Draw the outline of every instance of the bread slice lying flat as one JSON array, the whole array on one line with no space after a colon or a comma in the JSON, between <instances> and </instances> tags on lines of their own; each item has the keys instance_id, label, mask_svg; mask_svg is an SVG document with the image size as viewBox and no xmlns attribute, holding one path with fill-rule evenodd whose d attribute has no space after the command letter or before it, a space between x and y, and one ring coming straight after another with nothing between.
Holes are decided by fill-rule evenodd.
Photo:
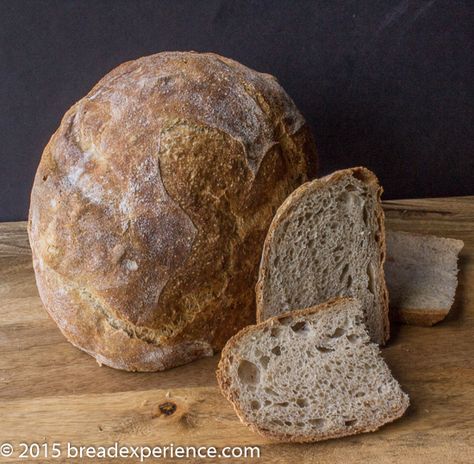
<instances>
[{"instance_id":1,"label":"bread slice lying flat","mask_svg":"<svg viewBox=\"0 0 474 464\"><path fill-rule=\"evenodd\" d=\"M223 350L217 373L217 379L223 394L232 404L241 421L263 436L284 441L305 442L316 441L376 430L381 426L400 417L408 407L409 399L392 376L380 354L378 346L371 342L363 322L364 316L358 301L348 298L339 298L308 309L290 312L246 328L229 340Z\"/></svg>"},{"instance_id":2,"label":"bread slice lying flat","mask_svg":"<svg viewBox=\"0 0 474 464\"><path fill-rule=\"evenodd\" d=\"M382 190L375 175L365 168L359 167L335 172L328 176L304 184L293 192L279 208L272 222L265 241L256 291L257 295L257 322L261 321L285 311L309 307L337 296L354 296L361 302L364 313L364 319L373 342L383 344L389 337L388 304L387 293L383 271L385 249L384 228L384 216L380 201Z\"/></svg>"},{"instance_id":3,"label":"bread slice lying flat","mask_svg":"<svg viewBox=\"0 0 474 464\"><path fill-rule=\"evenodd\" d=\"M458 266L457 265L458 255L464 245L463 241L454 239L444 238L428 235L420 235L404 232L387 231L387 259L385 265L385 272L390 298L390 306L395 318L412 325L430 326L444 319L453 304L457 283Z\"/></svg>"}]
</instances>

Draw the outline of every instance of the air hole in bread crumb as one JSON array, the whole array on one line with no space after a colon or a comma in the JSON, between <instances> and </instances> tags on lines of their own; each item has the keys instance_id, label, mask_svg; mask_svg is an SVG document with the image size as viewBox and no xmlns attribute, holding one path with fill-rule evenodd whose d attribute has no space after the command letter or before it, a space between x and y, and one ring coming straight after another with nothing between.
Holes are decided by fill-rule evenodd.
<instances>
[{"instance_id":1,"label":"air hole in bread crumb","mask_svg":"<svg viewBox=\"0 0 474 464\"><path fill-rule=\"evenodd\" d=\"M345 191L338 196L337 201L343 205L346 210L350 213L354 210L354 208L360 205L363 200L355 193L350 191Z\"/></svg>"},{"instance_id":2,"label":"air hole in bread crumb","mask_svg":"<svg viewBox=\"0 0 474 464\"><path fill-rule=\"evenodd\" d=\"M347 273L348 275L349 268L349 264L346 264L343 268L340 277L340 282L343 283L346 279Z\"/></svg>"},{"instance_id":3,"label":"air hole in bread crumb","mask_svg":"<svg viewBox=\"0 0 474 464\"><path fill-rule=\"evenodd\" d=\"M363 221L366 226L370 225L368 223L368 212L366 207L364 207L363 210Z\"/></svg>"},{"instance_id":4,"label":"air hole in bread crumb","mask_svg":"<svg viewBox=\"0 0 474 464\"><path fill-rule=\"evenodd\" d=\"M339 327L337 327L333 334L329 337L332 338L338 338L345 334L345 330L343 328Z\"/></svg>"},{"instance_id":5,"label":"air hole in bread crumb","mask_svg":"<svg viewBox=\"0 0 474 464\"><path fill-rule=\"evenodd\" d=\"M255 364L249 361L245 360L241 360L238 369L238 376L242 383L249 385L254 385L258 383L259 379L259 370Z\"/></svg>"},{"instance_id":6,"label":"air hole in bread crumb","mask_svg":"<svg viewBox=\"0 0 474 464\"><path fill-rule=\"evenodd\" d=\"M259 410L261 406L259 401L255 400L254 400L252 401L251 402L251 409L255 411L255 410Z\"/></svg>"},{"instance_id":7,"label":"air hole in bread crumb","mask_svg":"<svg viewBox=\"0 0 474 464\"><path fill-rule=\"evenodd\" d=\"M302 408L308 406L308 401L304 398L299 398L296 400L296 404L300 407Z\"/></svg>"},{"instance_id":8,"label":"air hole in bread crumb","mask_svg":"<svg viewBox=\"0 0 474 464\"><path fill-rule=\"evenodd\" d=\"M270 358L267 356L262 356L260 359L260 363L265 370L268 366L268 365Z\"/></svg>"},{"instance_id":9,"label":"air hole in bread crumb","mask_svg":"<svg viewBox=\"0 0 474 464\"><path fill-rule=\"evenodd\" d=\"M277 394L274 390L268 387L265 387L264 389L265 393L266 393L270 395L276 396Z\"/></svg>"},{"instance_id":10,"label":"air hole in bread crumb","mask_svg":"<svg viewBox=\"0 0 474 464\"><path fill-rule=\"evenodd\" d=\"M309 423L316 428L322 428L325 422L325 420L321 418L312 418L314 419L309 419Z\"/></svg>"},{"instance_id":11,"label":"air hole in bread crumb","mask_svg":"<svg viewBox=\"0 0 474 464\"><path fill-rule=\"evenodd\" d=\"M359 341L359 336L355 334L351 334L346 336L348 340L352 343L357 343L358 339Z\"/></svg>"},{"instance_id":12,"label":"air hole in bread crumb","mask_svg":"<svg viewBox=\"0 0 474 464\"><path fill-rule=\"evenodd\" d=\"M281 354L281 350L280 345L279 347L278 345L273 348L272 348L271 352L277 356L280 356Z\"/></svg>"},{"instance_id":13,"label":"air hole in bread crumb","mask_svg":"<svg viewBox=\"0 0 474 464\"><path fill-rule=\"evenodd\" d=\"M316 346L317 350L322 353L326 353L336 351L332 348L330 348L322 346Z\"/></svg>"},{"instance_id":14,"label":"air hole in bread crumb","mask_svg":"<svg viewBox=\"0 0 474 464\"><path fill-rule=\"evenodd\" d=\"M301 321L292 325L291 328L295 333L303 334L308 332L309 330L307 323L305 321Z\"/></svg>"},{"instance_id":15,"label":"air hole in bread crumb","mask_svg":"<svg viewBox=\"0 0 474 464\"><path fill-rule=\"evenodd\" d=\"M284 425L282 421L279 419L272 419L271 422L272 424L277 425L283 426Z\"/></svg>"},{"instance_id":16,"label":"air hole in bread crumb","mask_svg":"<svg viewBox=\"0 0 474 464\"><path fill-rule=\"evenodd\" d=\"M352 419L350 420L346 420L344 423L346 427L349 427L355 424L357 421L356 419Z\"/></svg>"},{"instance_id":17,"label":"air hole in bread crumb","mask_svg":"<svg viewBox=\"0 0 474 464\"><path fill-rule=\"evenodd\" d=\"M273 337L277 337L279 336L281 332L281 328L279 327L272 327L270 332L270 336Z\"/></svg>"},{"instance_id":18,"label":"air hole in bread crumb","mask_svg":"<svg viewBox=\"0 0 474 464\"><path fill-rule=\"evenodd\" d=\"M292 422L288 421L283 422L286 424L284 425L291 426L292 426Z\"/></svg>"},{"instance_id":19,"label":"air hole in bread crumb","mask_svg":"<svg viewBox=\"0 0 474 464\"><path fill-rule=\"evenodd\" d=\"M287 407L289 404L289 402L278 402L280 403L275 403L275 406Z\"/></svg>"}]
</instances>

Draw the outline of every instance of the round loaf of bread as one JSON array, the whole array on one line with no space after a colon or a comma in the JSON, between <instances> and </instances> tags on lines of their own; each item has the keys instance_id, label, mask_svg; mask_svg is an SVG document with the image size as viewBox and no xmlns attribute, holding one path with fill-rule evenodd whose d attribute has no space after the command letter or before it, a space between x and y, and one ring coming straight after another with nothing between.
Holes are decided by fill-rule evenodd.
<instances>
[{"instance_id":1,"label":"round loaf of bread","mask_svg":"<svg viewBox=\"0 0 474 464\"><path fill-rule=\"evenodd\" d=\"M29 233L37 285L44 305L67 339L102 363L120 369L136 371L164 370L210 354L221 348L229 337L255 320L255 296L254 289L265 234L276 209L290 192L306 180L309 166L315 167L315 151L307 125L287 94L272 76L256 72L234 61L212 54L172 52L158 54L122 64L103 78L89 94L69 109L44 151L32 190L29 220Z\"/></svg>"}]
</instances>

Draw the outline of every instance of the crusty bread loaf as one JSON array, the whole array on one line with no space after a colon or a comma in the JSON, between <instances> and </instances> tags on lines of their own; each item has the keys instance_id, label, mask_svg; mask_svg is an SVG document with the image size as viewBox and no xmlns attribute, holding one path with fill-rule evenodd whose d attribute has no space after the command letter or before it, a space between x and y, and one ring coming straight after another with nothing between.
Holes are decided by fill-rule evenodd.
<instances>
[{"instance_id":1,"label":"crusty bread loaf","mask_svg":"<svg viewBox=\"0 0 474 464\"><path fill-rule=\"evenodd\" d=\"M388 307L387 294L383 271L383 263L385 254L384 217L380 202L382 189L373 173L365 168L359 167L340 171L305 184L292 193L278 210L272 222L265 242L257 287L257 322L285 311L308 307L338 296L354 296L361 302L370 336L373 341L380 344L385 342L389 335Z\"/></svg>"},{"instance_id":2,"label":"crusty bread loaf","mask_svg":"<svg viewBox=\"0 0 474 464\"><path fill-rule=\"evenodd\" d=\"M348 298L339 298L312 308L287 313L243 329L228 342L223 350L217 373L218 382L223 393L233 405L240 419L258 433L273 439L299 442L316 441L375 430L384 424L401 416L409 405L408 396L403 392L380 355L377 345L371 343L363 322L364 315L357 300Z\"/></svg>"},{"instance_id":3,"label":"crusty bread loaf","mask_svg":"<svg viewBox=\"0 0 474 464\"><path fill-rule=\"evenodd\" d=\"M48 311L69 341L107 365L122 369L144 371L163 370L213 353L234 333L255 319L254 289L264 237L274 213L286 196L306 179L309 162L314 162L315 152L307 125L286 93L272 76L255 72L234 61L212 54L172 52L158 54L122 64L103 78L88 94L68 111L44 151L32 191L29 222L29 233L39 293Z\"/></svg>"},{"instance_id":4,"label":"crusty bread loaf","mask_svg":"<svg viewBox=\"0 0 474 464\"><path fill-rule=\"evenodd\" d=\"M430 326L445 318L453 304L457 285L458 266L457 265L458 255L464 245L463 241L459 240L405 232L387 231L387 259L385 263L385 272L390 302L390 309L393 314L394 318L413 325Z\"/></svg>"}]
</instances>

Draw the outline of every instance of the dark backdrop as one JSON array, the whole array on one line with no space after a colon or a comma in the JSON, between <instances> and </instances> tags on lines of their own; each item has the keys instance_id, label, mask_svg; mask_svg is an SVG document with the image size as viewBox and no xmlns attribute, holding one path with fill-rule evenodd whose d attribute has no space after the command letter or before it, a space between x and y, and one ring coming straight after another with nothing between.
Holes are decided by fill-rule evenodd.
<instances>
[{"instance_id":1,"label":"dark backdrop","mask_svg":"<svg viewBox=\"0 0 474 464\"><path fill-rule=\"evenodd\" d=\"M420 197L473 194L474 166L473 125L473 1L393 1L228 1L222 0L120 1L38 1L0 0L0 221L26 219L31 184L42 150L68 107L87 93L97 80L121 62L165 50L213 51L240 61L253 68L274 74L292 97L313 128L321 159L321 173L354 165L366 165L377 173L385 188L385 198Z\"/></svg>"}]
</instances>

